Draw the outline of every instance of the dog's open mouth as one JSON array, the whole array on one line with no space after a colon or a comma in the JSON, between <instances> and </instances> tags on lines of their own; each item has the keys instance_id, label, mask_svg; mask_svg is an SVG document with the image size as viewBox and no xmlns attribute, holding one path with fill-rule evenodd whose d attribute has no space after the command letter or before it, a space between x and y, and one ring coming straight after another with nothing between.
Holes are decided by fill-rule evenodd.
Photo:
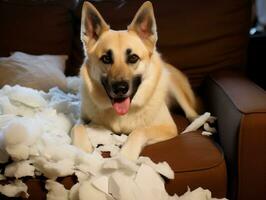
<instances>
[{"instance_id":1,"label":"dog's open mouth","mask_svg":"<svg viewBox=\"0 0 266 200\"><path fill-rule=\"evenodd\" d=\"M112 99L112 105L114 109L118 115L123 115L127 113L128 113L130 107L130 103L131 101L130 97L125 97L127 98L122 98Z\"/></svg>"},{"instance_id":2,"label":"dog's open mouth","mask_svg":"<svg viewBox=\"0 0 266 200\"><path fill-rule=\"evenodd\" d=\"M104 75L101 79L102 84L104 87L109 98L110 98L112 105L113 108L118 115L124 115L128 113L130 108L131 102L131 101L136 93L140 84L141 84L142 79L141 75L136 75L132 80L129 85L129 89L127 93L123 95L115 95L108 81L107 77L104 77Z\"/></svg>"}]
</instances>

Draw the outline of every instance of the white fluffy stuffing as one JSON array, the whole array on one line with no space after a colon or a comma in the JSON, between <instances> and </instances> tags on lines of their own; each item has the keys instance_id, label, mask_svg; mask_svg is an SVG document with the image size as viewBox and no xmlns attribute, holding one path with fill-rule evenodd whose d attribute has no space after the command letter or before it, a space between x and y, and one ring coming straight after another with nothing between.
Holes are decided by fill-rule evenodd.
<instances>
[{"instance_id":1,"label":"white fluffy stuffing","mask_svg":"<svg viewBox=\"0 0 266 200\"><path fill-rule=\"evenodd\" d=\"M178 200L197 199L211 200L211 194L208 190L198 189L191 192L189 191L179 198L177 195L172 196L168 195L164 187L164 181L161 175L170 179L174 179L174 173L168 164L165 162L155 164L149 157L141 157L135 162L126 159L119 154L120 147L127 139L127 135L115 135L99 126L91 125L87 128L89 137L95 150L92 154L88 154L79 149L71 144L71 139L69 135L71 128L78 120L79 112L79 96L75 94L65 93L57 88L51 89L48 93L18 86L11 87L6 86L0 90L0 163L6 163L10 157L14 161L7 165L1 178L10 177L15 177L16 179L13 183L6 185L0 185L0 192L8 197L27 196L27 186L19 179L26 176L35 177L42 174L48 178L45 186L48 200L85 200L89 199L102 200L141 200L146 199L161 200L180 199ZM70 190L66 190L63 185L55 181L57 177L62 177L75 174L79 181ZM194 127L189 127L187 131L197 128L199 123L203 125L210 118L210 114L205 114ZM74 83L79 79L71 79L70 83L71 87L71 91L77 91L78 83ZM112 158L103 158L100 151L110 151Z\"/></svg>"}]
</instances>

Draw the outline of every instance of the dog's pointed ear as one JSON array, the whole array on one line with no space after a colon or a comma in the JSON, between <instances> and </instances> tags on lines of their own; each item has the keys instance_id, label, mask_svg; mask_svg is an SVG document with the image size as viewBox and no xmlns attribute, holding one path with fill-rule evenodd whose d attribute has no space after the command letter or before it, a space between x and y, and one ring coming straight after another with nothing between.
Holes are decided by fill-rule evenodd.
<instances>
[{"instance_id":1,"label":"dog's pointed ear","mask_svg":"<svg viewBox=\"0 0 266 200\"><path fill-rule=\"evenodd\" d=\"M133 20L129 26L128 27L128 31L133 31L137 33L138 35L149 49L153 51L156 45L157 39L156 21L155 20L153 8L152 3L149 1L147 1L140 7Z\"/></svg>"},{"instance_id":2,"label":"dog's pointed ear","mask_svg":"<svg viewBox=\"0 0 266 200\"><path fill-rule=\"evenodd\" d=\"M109 30L109 27L97 10L92 4L88 2L84 2L82 9L81 29L81 39L86 47L89 48L91 48L101 35L103 33L108 30Z\"/></svg>"}]
</instances>

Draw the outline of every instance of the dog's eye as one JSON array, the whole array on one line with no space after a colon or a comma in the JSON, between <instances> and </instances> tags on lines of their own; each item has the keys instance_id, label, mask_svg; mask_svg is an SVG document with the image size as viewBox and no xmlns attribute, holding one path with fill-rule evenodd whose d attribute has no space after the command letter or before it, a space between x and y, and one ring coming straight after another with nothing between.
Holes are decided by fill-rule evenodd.
<instances>
[{"instance_id":1,"label":"dog's eye","mask_svg":"<svg viewBox=\"0 0 266 200\"><path fill-rule=\"evenodd\" d=\"M109 55L105 55L101 56L100 60L105 64L113 64L113 61L111 56Z\"/></svg>"},{"instance_id":2,"label":"dog's eye","mask_svg":"<svg viewBox=\"0 0 266 200\"><path fill-rule=\"evenodd\" d=\"M127 59L127 63L134 64L140 59L138 55L134 54L130 55L129 55Z\"/></svg>"}]
</instances>

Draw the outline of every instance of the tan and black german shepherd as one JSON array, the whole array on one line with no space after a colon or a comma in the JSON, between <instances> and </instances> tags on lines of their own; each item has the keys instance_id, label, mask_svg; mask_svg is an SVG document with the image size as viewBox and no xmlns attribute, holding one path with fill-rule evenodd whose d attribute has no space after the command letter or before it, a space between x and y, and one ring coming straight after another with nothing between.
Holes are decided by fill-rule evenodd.
<instances>
[{"instance_id":1,"label":"tan and black german shepherd","mask_svg":"<svg viewBox=\"0 0 266 200\"><path fill-rule=\"evenodd\" d=\"M97 10L92 4L85 2L83 6L81 26L81 38L84 47L86 58L81 68L80 75L82 80L81 97L81 119L85 121L89 121L102 126L116 133L122 133L129 134L128 139L121 150L121 154L126 157L133 160L137 159L141 151L144 146L166 140L174 137L179 133L168 109L169 102L179 104L184 111L187 118L192 119L197 117L195 96L185 75L174 67L164 62L156 50L157 35L155 18L151 2L145 2L138 11L133 20L126 30L118 31L111 30ZM73 143L88 152L92 152L92 147L88 138L87 134L83 125L76 125L73 129L72 133Z\"/></svg>"}]
</instances>

